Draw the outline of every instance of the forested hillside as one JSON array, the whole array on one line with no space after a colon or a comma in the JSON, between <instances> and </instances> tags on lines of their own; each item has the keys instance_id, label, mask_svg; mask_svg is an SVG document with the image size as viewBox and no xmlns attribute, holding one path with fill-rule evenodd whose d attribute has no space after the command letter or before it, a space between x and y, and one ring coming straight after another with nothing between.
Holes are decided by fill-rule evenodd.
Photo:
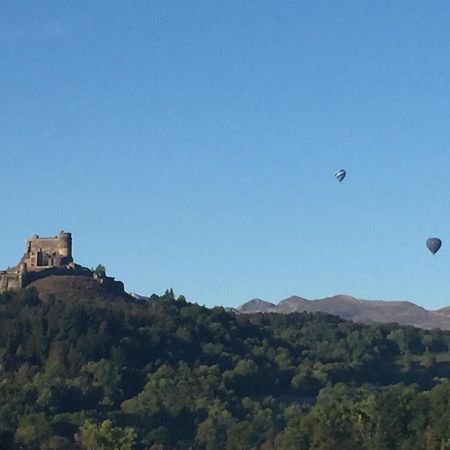
<instances>
[{"instance_id":1,"label":"forested hillside","mask_svg":"<svg viewBox=\"0 0 450 450\"><path fill-rule=\"evenodd\" d=\"M70 298L49 297L42 303L34 289L0 294L0 449L143 449L321 449L390 449L450 449L450 332L424 330L394 325L361 325L320 313L235 315L220 308L208 309L175 297L171 291L160 297L153 295L149 301Z\"/></svg>"}]
</instances>

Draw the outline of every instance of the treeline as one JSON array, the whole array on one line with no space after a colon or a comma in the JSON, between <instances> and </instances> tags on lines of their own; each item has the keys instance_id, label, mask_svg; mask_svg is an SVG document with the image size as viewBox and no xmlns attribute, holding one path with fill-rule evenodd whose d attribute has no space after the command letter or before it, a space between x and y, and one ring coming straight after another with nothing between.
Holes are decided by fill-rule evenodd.
<instances>
[{"instance_id":1,"label":"treeline","mask_svg":"<svg viewBox=\"0 0 450 450\"><path fill-rule=\"evenodd\" d=\"M318 313L235 315L219 307L210 309L192 304L168 291L162 296L153 295L146 304L136 300L94 301L49 298L43 303L33 289L0 294L0 449L85 449L92 450L237 449L298 449L331 450L340 449L401 450L412 449L441 450L450 448L450 332L425 330L395 325L361 325Z\"/></svg>"}]
</instances>

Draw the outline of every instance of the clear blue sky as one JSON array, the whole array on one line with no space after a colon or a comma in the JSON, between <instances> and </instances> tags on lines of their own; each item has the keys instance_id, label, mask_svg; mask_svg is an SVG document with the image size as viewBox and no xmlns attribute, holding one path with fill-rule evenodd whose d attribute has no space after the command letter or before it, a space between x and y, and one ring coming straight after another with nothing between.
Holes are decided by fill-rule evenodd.
<instances>
[{"instance_id":1,"label":"clear blue sky","mask_svg":"<svg viewBox=\"0 0 450 450\"><path fill-rule=\"evenodd\" d=\"M450 3L446 1L214 1L18 1L0 2L0 126L1 174L0 268L16 263L24 250L24 239L30 234L54 235L61 229L73 232L75 260L90 267L103 262L110 274L124 281L128 290L148 294L171 288L202 304L236 305L253 297L276 301L294 293L311 299L341 293L373 299L408 299L431 309L450 304ZM445 245L434 257L424 247L429 236L441 237ZM343 167L349 172L345 181L339 185L332 173Z\"/></svg>"}]
</instances>

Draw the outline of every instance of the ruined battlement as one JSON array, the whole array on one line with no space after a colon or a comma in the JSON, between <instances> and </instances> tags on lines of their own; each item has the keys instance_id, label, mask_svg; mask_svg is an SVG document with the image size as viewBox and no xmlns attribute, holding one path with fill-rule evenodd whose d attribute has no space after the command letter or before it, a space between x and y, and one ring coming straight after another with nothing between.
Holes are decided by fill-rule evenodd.
<instances>
[{"instance_id":1,"label":"ruined battlement","mask_svg":"<svg viewBox=\"0 0 450 450\"><path fill-rule=\"evenodd\" d=\"M51 237L41 237L38 235L34 235L26 241L26 252L18 265L25 265L27 271L35 271L50 267L61 267L73 262L72 251L72 234L62 231L57 236Z\"/></svg>"},{"instance_id":2,"label":"ruined battlement","mask_svg":"<svg viewBox=\"0 0 450 450\"><path fill-rule=\"evenodd\" d=\"M8 290L22 288L40 279L52 276L79 276L91 278L100 284L105 284L123 292L123 283L114 280L114 278L104 275L100 276L89 269L74 263L72 252L72 237L71 233L62 231L54 237L42 237L35 235L26 240L26 249L25 253L20 260L17 266L7 268L6 270L0 271L0 293Z\"/></svg>"}]
</instances>

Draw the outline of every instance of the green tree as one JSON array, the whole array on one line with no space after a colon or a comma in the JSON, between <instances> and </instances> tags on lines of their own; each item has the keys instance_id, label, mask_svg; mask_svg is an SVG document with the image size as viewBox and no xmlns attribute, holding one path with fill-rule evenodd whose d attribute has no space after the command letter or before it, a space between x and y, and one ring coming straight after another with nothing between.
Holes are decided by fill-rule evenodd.
<instances>
[{"instance_id":1,"label":"green tree","mask_svg":"<svg viewBox=\"0 0 450 450\"><path fill-rule=\"evenodd\" d=\"M236 421L228 410L218 401L214 401L212 405L208 409L208 417L200 423L197 428L196 439L205 450L217 450L215 449L225 448L226 442L227 431Z\"/></svg>"},{"instance_id":2,"label":"green tree","mask_svg":"<svg viewBox=\"0 0 450 450\"><path fill-rule=\"evenodd\" d=\"M119 427L113 427L111 420L106 420L98 424L90 420L86 420L75 436L76 441L80 444L81 448L87 450L132 450L135 441L136 435L132 427L128 427L123 428Z\"/></svg>"},{"instance_id":3,"label":"green tree","mask_svg":"<svg viewBox=\"0 0 450 450\"><path fill-rule=\"evenodd\" d=\"M104 265L100 264L96 266L96 267L93 271L95 275L101 278L105 277L106 275L106 269Z\"/></svg>"},{"instance_id":4,"label":"green tree","mask_svg":"<svg viewBox=\"0 0 450 450\"><path fill-rule=\"evenodd\" d=\"M53 434L52 429L44 413L31 413L21 417L15 433L14 439L16 443L23 445L28 448L41 447L46 443Z\"/></svg>"}]
</instances>

